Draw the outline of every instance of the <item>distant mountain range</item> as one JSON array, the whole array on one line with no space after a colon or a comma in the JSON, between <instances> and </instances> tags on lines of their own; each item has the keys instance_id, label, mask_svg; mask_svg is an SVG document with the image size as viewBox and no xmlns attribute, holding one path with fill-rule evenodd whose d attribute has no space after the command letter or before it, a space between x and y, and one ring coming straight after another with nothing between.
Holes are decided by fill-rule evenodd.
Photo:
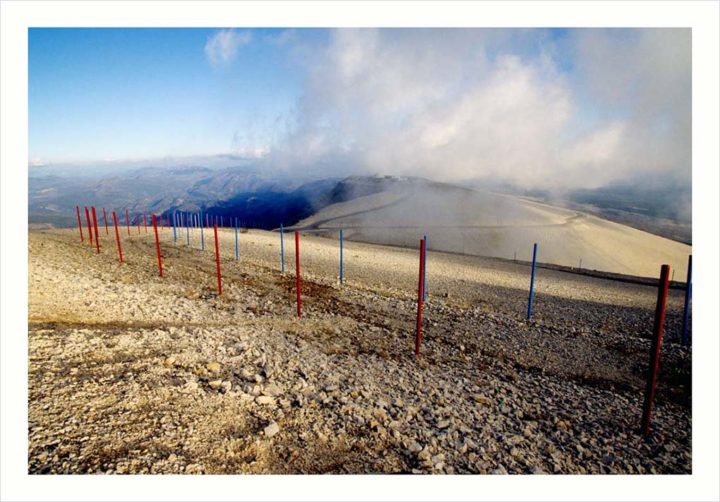
<instances>
[{"instance_id":1,"label":"distant mountain range","mask_svg":"<svg viewBox=\"0 0 720 502\"><path fill-rule=\"evenodd\" d=\"M168 214L174 211L200 211L211 216L222 216L228 223L234 218L241 220L243 225L266 229L278 228L281 223L290 225L313 214L328 205L384 190L392 180L402 183L405 178L373 177L328 178L316 180L270 178L253 166L239 166L215 169L196 166L148 167L121 171L103 177L56 175L34 170L29 178L29 223L68 227L76 224L75 206L93 206L117 211L122 222L127 208L132 220L136 215L146 213Z\"/></svg>"}]
</instances>

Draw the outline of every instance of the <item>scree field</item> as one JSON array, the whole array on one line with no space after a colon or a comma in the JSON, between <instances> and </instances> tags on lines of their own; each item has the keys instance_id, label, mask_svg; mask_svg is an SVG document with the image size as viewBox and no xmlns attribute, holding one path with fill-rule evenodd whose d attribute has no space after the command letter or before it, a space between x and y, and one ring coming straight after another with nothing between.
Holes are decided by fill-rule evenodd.
<instances>
[{"instance_id":1,"label":"scree field","mask_svg":"<svg viewBox=\"0 0 720 502\"><path fill-rule=\"evenodd\" d=\"M340 285L338 240L301 234L303 318L297 319L293 234L285 234L285 275L280 272L280 241L278 232L249 231L239 233L239 260L235 259L235 231L229 228L219 231L224 292L218 296L213 231L205 229L203 252L198 229L192 231L189 247L184 229L174 242L172 228L160 230L164 277L159 277L153 232L120 227L125 264L118 263L113 227L100 229L101 254L74 230L34 230L29 233L29 435L28 472L33 473L605 473L691 473L690 349L679 344L684 290L671 288L650 437L641 437L639 429L658 286L538 268L533 318L525 320L531 268L525 263L429 252L421 356L414 357L418 278L418 250L345 241L345 283Z\"/></svg>"}]
</instances>

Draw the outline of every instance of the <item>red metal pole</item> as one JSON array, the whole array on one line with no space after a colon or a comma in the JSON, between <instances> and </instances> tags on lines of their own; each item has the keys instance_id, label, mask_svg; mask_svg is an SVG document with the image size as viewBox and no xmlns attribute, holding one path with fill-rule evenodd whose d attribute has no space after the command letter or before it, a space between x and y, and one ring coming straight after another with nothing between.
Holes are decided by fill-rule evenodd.
<instances>
[{"instance_id":1,"label":"red metal pole","mask_svg":"<svg viewBox=\"0 0 720 502\"><path fill-rule=\"evenodd\" d=\"M137 216L136 218L137 230L139 236L141 232L140 229L140 225L141 221L139 216Z\"/></svg>"},{"instance_id":2,"label":"red metal pole","mask_svg":"<svg viewBox=\"0 0 720 502\"><path fill-rule=\"evenodd\" d=\"M145 231L147 234L147 215L145 214L143 214L143 218Z\"/></svg>"},{"instance_id":3,"label":"red metal pole","mask_svg":"<svg viewBox=\"0 0 720 502\"><path fill-rule=\"evenodd\" d=\"M157 221L156 216L154 213L152 216L152 223L154 230L156 245L159 269L159 273L160 277L163 277L162 258L161 259L160 245L157 227Z\"/></svg>"},{"instance_id":4,"label":"red metal pole","mask_svg":"<svg viewBox=\"0 0 720 502\"><path fill-rule=\"evenodd\" d=\"M93 223L95 234L95 241L97 250L97 254L101 253L100 252L99 238L98 231L97 220L96 211L94 206L92 206L92 215Z\"/></svg>"},{"instance_id":5,"label":"red metal pole","mask_svg":"<svg viewBox=\"0 0 720 502\"><path fill-rule=\"evenodd\" d=\"M117 219L115 211L114 210L112 214L113 218L114 226L117 244L118 249L119 261L121 265L123 262L123 258L120 239L118 226Z\"/></svg>"},{"instance_id":6,"label":"red metal pole","mask_svg":"<svg viewBox=\"0 0 720 502\"><path fill-rule=\"evenodd\" d=\"M80 232L81 242L84 242L84 238L83 234L81 221L79 209L79 206L76 206L76 210L78 223L79 230Z\"/></svg>"},{"instance_id":7,"label":"red metal pole","mask_svg":"<svg viewBox=\"0 0 720 502\"><path fill-rule=\"evenodd\" d=\"M128 210L126 208L126 222L128 235L130 235L130 223Z\"/></svg>"},{"instance_id":8,"label":"red metal pole","mask_svg":"<svg viewBox=\"0 0 720 502\"><path fill-rule=\"evenodd\" d=\"M106 235L109 235L109 231L108 227L107 216L105 208L103 206L103 214L106 231Z\"/></svg>"},{"instance_id":9,"label":"red metal pole","mask_svg":"<svg viewBox=\"0 0 720 502\"><path fill-rule=\"evenodd\" d=\"M301 286L300 258L299 233L296 229L294 233L295 239L295 244L296 266L296 279L297 301L297 315L300 319L302 315Z\"/></svg>"},{"instance_id":10,"label":"red metal pole","mask_svg":"<svg viewBox=\"0 0 720 502\"><path fill-rule=\"evenodd\" d=\"M664 264L661 268L661 274L658 289L658 294L654 322L653 337L650 354L650 364L648 369L641 429L644 436L648 435L650 431L650 423L652 407L655 394L661 347L668 290L670 269L669 265Z\"/></svg>"},{"instance_id":11,"label":"red metal pole","mask_svg":"<svg viewBox=\"0 0 720 502\"><path fill-rule=\"evenodd\" d=\"M416 344L415 353L416 357L419 357L422 337L422 319L423 297L424 276L425 270L425 239L420 239L420 258L419 271L418 294L417 322L416 327Z\"/></svg>"},{"instance_id":12,"label":"red metal pole","mask_svg":"<svg viewBox=\"0 0 720 502\"><path fill-rule=\"evenodd\" d=\"M86 205L84 209L85 209L86 221L90 240L90 244L92 247L93 243L93 238L91 225L90 218L90 214L88 209Z\"/></svg>"},{"instance_id":13,"label":"red metal pole","mask_svg":"<svg viewBox=\"0 0 720 502\"><path fill-rule=\"evenodd\" d=\"M217 231L217 225L214 225L215 249L216 255L217 277L218 291L218 295L222 295L222 282L220 261L219 248L218 236Z\"/></svg>"}]
</instances>

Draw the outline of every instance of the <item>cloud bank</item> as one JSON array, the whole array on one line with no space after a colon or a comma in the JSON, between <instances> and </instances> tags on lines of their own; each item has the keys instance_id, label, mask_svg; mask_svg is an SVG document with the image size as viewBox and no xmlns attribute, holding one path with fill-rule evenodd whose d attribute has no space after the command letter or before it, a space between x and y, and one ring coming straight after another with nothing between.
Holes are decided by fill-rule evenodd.
<instances>
[{"instance_id":1,"label":"cloud bank","mask_svg":"<svg viewBox=\"0 0 720 502\"><path fill-rule=\"evenodd\" d=\"M456 182L497 178L525 187L558 189L599 187L618 180L660 177L690 183L691 157L691 35L688 29L574 30L565 31L480 29L434 30L337 29L331 32L328 40L310 47L295 44L295 60L306 74L304 88L285 134L271 148L266 158L271 164L288 168L323 166L334 174L338 171L424 176L436 180Z\"/></svg>"}]
</instances>

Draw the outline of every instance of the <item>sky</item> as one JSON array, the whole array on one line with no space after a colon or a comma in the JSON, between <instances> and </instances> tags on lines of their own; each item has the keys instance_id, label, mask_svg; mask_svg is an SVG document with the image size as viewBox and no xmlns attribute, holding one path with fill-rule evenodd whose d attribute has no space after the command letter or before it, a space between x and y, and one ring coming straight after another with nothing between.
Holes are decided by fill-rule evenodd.
<instances>
[{"instance_id":1,"label":"sky","mask_svg":"<svg viewBox=\"0 0 720 502\"><path fill-rule=\"evenodd\" d=\"M267 169L282 171L321 169L333 175L352 173L415 175L452 183L493 178L532 188L594 188L618 181L660 179L690 185L691 161L691 33L689 29L260 29L137 29L33 28L29 30L29 166L41 165L228 154L256 159Z\"/></svg>"}]
</instances>

